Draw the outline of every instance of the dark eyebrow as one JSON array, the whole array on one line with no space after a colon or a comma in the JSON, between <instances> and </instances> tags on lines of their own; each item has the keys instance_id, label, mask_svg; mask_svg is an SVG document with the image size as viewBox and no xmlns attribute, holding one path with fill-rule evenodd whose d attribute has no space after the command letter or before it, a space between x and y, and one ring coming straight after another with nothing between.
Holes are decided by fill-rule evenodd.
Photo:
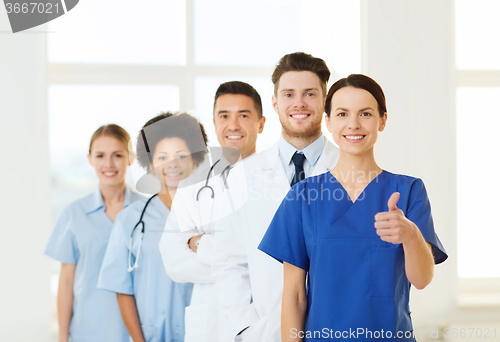
<instances>
[{"instance_id":1,"label":"dark eyebrow","mask_svg":"<svg viewBox=\"0 0 500 342\"><path fill-rule=\"evenodd\" d=\"M295 89L284 89L279 92L293 92L297 90ZM307 91L305 92L310 91L313 90L318 91L318 88L312 87L314 88L308 88L303 91Z\"/></svg>"},{"instance_id":2,"label":"dark eyebrow","mask_svg":"<svg viewBox=\"0 0 500 342\"><path fill-rule=\"evenodd\" d=\"M180 150L176 151L176 153L183 152L188 152L185 150ZM159 151L158 154L169 154L167 152L163 152Z\"/></svg>"},{"instance_id":3,"label":"dark eyebrow","mask_svg":"<svg viewBox=\"0 0 500 342\"><path fill-rule=\"evenodd\" d=\"M370 107L365 107L367 108L360 109L359 112L365 111L368 110L372 110L372 111L374 110ZM348 109L342 108L340 107L336 109L336 111L340 110L345 111L349 111Z\"/></svg>"},{"instance_id":4,"label":"dark eyebrow","mask_svg":"<svg viewBox=\"0 0 500 342\"><path fill-rule=\"evenodd\" d=\"M122 153L126 150L119 150L111 152L112 154L117 153ZM107 152L102 151L96 151L93 153L98 153L103 154Z\"/></svg>"},{"instance_id":5,"label":"dark eyebrow","mask_svg":"<svg viewBox=\"0 0 500 342\"><path fill-rule=\"evenodd\" d=\"M247 109L241 109L243 110L238 110L238 113L251 113L251 110ZM218 114L225 114L231 112L227 110L221 110L216 113Z\"/></svg>"}]
</instances>

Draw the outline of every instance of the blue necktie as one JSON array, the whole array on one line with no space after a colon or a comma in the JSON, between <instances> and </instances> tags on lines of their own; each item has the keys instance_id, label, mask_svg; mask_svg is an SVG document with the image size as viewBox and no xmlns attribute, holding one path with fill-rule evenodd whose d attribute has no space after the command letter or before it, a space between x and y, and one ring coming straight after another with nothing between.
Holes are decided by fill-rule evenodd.
<instances>
[{"instance_id":1,"label":"blue necktie","mask_svg":"<svg viewBox=\"0 0 500 342\"><path fill-rule=\"evenodd\" d=\"M292 186L305 178L305 174L303 166L305 158L305 155L296 151L293 156L292 160L295 166L295 174L292 180L291 185Z\"/></svg>"}]
</instances>

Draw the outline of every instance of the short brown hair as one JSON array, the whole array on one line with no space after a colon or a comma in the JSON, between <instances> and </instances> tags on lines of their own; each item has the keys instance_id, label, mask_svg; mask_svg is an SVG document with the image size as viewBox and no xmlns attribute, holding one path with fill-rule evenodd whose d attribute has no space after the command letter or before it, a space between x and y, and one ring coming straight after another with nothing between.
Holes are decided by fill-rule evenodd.
<instances>
[{"instance_id":1,"label":"short brown hair","mask_svg":"<svg viewBox=\"0 0 500 342\"><path fill-rule=\"evenodd\" d=\"M274 85L274 92L276 96L279 85L279 80L284 73L291 71L309 71L314 73L319 77L324 96L326 93L326 88L330 76L330 72L324 60L312 56L303 52L295 52L284 56L281 58L272 75L272 81Z\"/></svg>"},{"instance_id":2,"label":"short brown hair","mask_svg":"<svg viewBox=\"0 0 500 342\"><path fill-rule=\"evenodd\" d=\"M128 132L120 126L115 124L108 124L100 127L94 132L90 140L89 147L89 153L91 153L92 145L96 139L102 136L107 136L112 137L118 140L124 144L126 150L130 152L129 149L130 136Z\"/></svg>"},{"instance_id":3,"label":"short brown hair","mask_svg":"<svg viewBox=\"0 0 500 342\"><path fill-rule=\"evenodd\" d=\"M347 77L339 80L333 84L330 88L325 101L325 112L329 118L332 110L331 105L332 98L335 92L345 87L351 87L356 88L363 89L367 91L374 97L377 102L380 117L383 117L385 112L387 112L385 95L382 89L378 83L374 80L366 75L360 74L352 74Z\"/></svg>"},{"instance_id":4,"label":"short brown hair","mask_svg":"<svg viewBox=\"0 0 500 342\"><path fill-rule=\"evenodd\" d=\"M255 108L258 114L258 119L262 118L262 105L261 98L257 91L253 87L247 83L239 81L231 81L220 84L216 92L214 100L214 108L215 110L215 105L218 98L223 95L229 94L240 95L244 95L249 97L253 100Z\"/></svg>"},{"instance_id":5,"label":"short brown hair","mask_svg":"<svg viewBox=\"0 0 500 342\"><path fill-rule=\"evenodd\" d=\"M197 119L186 113L174 114L169 112L165 112L158 115L147 122L140 131L137 138L137 160L140 165L147 170L152 162L152 157L156 149L156 146L162 139L176 137L184 140L191 153L192 159L196 161L198 165L203 162L207 149L207 137L203 125L197 121Z\"/></svg>"}]
</instances>

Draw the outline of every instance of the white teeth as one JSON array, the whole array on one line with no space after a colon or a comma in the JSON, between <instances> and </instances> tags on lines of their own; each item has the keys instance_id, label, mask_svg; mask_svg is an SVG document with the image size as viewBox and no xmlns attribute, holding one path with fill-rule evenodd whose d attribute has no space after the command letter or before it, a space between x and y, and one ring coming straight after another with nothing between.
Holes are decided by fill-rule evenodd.
<instances>
[{"instance_id":1,"label":"white teeth","mask_svg":"<svg viewBox=\"0 0 500 342\"><path fill-rule=\"evenodd\" d=\"M242 136L227 136L228 139L237 139L242 138Z\"/></svg>"},{"instance_id":2,"label":"white teeth","mask_svg":"<svg viewBox=\"0 0 500 342\"><path fill-rule=\"evenodd\" d=\"M117 173L115 172L104 172L103 171L104 175L109 176L111 176Z\"/></svg>"},{"instance_id":3,"label":"white teeth","mask_svg":"<svg viewBox=\"0 0 500 342\"><path fill-rule=\"evenodd\" d=\"M166 173L167 176L173 177L181 175L181 173Z\"/></svg>"},{"instance_id":4,"label":"white teeth","mask_svg":"<svg viewBox=\"0 0 500 342\"><path fill-rule=\"evenodd\" d=\"M291 115L295 118L305 118L309 115L305 114L297 114L295 115Z\"/></svg>"},{"instance_id":5,"label":"white teeth","mask_svg":"<svg viewBox=\"0 0 500 342\"><path fill-rule=\"evenodd\" d=\"M354 140L359 140L363 138L365 136L359 135L357 136L346 136L347 139Z\"/></svg>"}]
</instances>

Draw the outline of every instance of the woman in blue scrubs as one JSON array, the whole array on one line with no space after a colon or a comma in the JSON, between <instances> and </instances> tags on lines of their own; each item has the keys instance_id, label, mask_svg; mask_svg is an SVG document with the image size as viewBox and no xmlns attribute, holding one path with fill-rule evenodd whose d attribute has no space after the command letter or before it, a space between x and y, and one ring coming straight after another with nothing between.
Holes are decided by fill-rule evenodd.
<instances>
[{"instance_id":1,"label":"woman in blue scrubs","mask_svg":"<svg viewBox=\"0 0 500 342\"><path fill-rule=\"evenodd\" d=\"M142 198L125 185L126 168L132 163L134 156L129 150L130 135L118 125L110 124L101 127L95 131L90 141L88 160L94 168L99 181L99 186L94 192L70 204L64 208L56 224L46 247L45 254L62 263L61 267L57 300L59 328L59 341L88 342L128 341L128 334L122 321L116 299L111 293L96 288L98 277L113 223L118 212L131 203Z\"/></svg>"},{"instance_id":2,"label":"woman in blue scrubs","mask_svg":"<svg viewBox=\"0 0 500 342\"><path fill-rule=\"evenodd\" d=\"M161 185L161 191L151 198L148 204L146 199L137 202L121 212L114 225L98 283L98 287L117 293L118 301L124 322L134 342L144 341L151 342L184 342L184 311L191 301L192 283L174 283L165 272L159 249L159 243L179 182L189 176L194 169L203 161L206 151L206 135L202 125L194 118L187 114L172 115L168 113L157 116L146 123L138 136L137 145L137 156L139 164L147 170L153 172ZM141 216L144 223L144 233L141 238L141 225L134 229Z\"/></svg>"},{"instance_id":3,"label":"woman in blue scrubs","mask_svg":"<svg viewBox=\"0 0 500 342\"><path fill-rule=\"evenodd\" d=\"M282 341L314 341L352 339L363 341L413 341L409 304L409 293L411 285L421 290L432 281L434 265L442 262L448 257L434 230L429 200L422 179L391 173L380 168L375 161L373 149L379 133L384 130L387 118L385 99L382 89L375 81L365 75L351 75L338 81L330 88L325 105L327 127L340 150L339 162L332 171L304 180L293 187L281 204L258 248L284 264L284 285L282 301Z\"/></svg>"}]
</instances>

